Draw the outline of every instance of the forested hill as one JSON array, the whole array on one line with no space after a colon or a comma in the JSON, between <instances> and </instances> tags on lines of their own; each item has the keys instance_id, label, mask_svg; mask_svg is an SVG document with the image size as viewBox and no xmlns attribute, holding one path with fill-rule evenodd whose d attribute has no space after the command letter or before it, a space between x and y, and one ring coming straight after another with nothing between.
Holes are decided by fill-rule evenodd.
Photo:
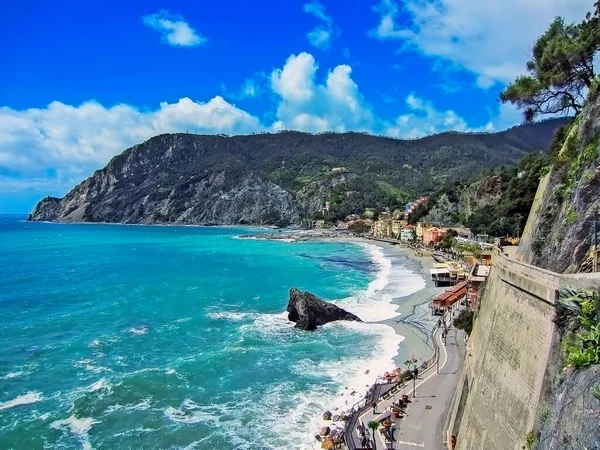
<instances>
[{"instance_id":1,"label":"forested hill","mask_svg":"<svg viewBox=\"0 0 600 450\"><path fill-rule=\"evenodd\" d=\"M31 220L149 223L157 222L203 224L270 223L296 223L320 210L325 201L331 202L333 217L340 218L351 213L363 212L364 208L400 205L412 196L432 191L445 182L468 179L486 168L515 163L525 154L547 148L556 129L565 122L562 118L519 126L503 132L486 134L444 133L416 140L402 140L357 133L324 133L316 135L297 132L236 136L177 134L159 135L128 149L111 160L108 165L80 184L62 199L48 197L38 204L31 216Z\"/></svg>"}]
</instances>

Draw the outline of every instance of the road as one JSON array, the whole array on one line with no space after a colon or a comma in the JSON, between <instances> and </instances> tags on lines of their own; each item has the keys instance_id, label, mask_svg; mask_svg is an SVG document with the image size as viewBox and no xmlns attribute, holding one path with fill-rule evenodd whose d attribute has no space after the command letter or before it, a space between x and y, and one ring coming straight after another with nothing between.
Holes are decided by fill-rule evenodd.
<instances>
[{"instance_id":1,"label":"road","mask_svg":"<svg viewBox=\"0 0 600 450\"><path fill-rule=\"evenodd\" d=\"M413 450L421 448L428 450L444 450L445 426L456 385L460 377L465 351L464 335L462 331L450 328L444 345L441 329L436 334L436 342L440 346L439 375L435 365L419 377L416 382L416 396L413 396L412 383L406 389L412 401L407 408L407 413L404 418L395 420L396 428L395 437L397 442L392 444L384 442L382 434L376 431L378 449L392 448L402 450ZM365 424L379 416L395 401L393 397L387 400L381 400L378 404L376 416L370 409L360 417L360 421Z\"/></svg>"}]
</instances>

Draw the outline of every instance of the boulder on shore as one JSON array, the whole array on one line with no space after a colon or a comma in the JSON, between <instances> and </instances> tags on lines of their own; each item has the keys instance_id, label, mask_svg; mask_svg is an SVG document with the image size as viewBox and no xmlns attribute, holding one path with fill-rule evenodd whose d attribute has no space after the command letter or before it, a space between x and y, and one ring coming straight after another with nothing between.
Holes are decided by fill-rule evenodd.
<instances>
[{"instance_id":1,"label":"boulder on shore","mask_svg":"<svg viewBox=\"0 0 600 450\"><path fill-rule=\"evenodd\" d=\"M295 328L306 330L314 330L319 325L323 325L330 322L339 320L354 321L362 322L362 320L355 315L344 310L335 305L322 300L308 292L303 292L295 288L291 288L287 309L288 315L288 320L296 323Z\"/></svg>"}]
</instances>

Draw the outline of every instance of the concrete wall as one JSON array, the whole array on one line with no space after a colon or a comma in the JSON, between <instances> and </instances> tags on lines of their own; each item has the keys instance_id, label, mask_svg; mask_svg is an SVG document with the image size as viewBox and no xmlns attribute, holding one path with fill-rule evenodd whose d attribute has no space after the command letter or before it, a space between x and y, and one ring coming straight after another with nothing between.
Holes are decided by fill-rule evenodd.
<instances>
[{"instance_id":1,"label":"concrete wall","mask_svg":"<svg viewBox=\"0 0 600 450\"><path fill-rule=\"evenodd\" d=\"M448 420L449 432L457 435L457 450L522 450L526 434L534 429L538 407L544 386L546 370L552 349L556 345L557 334L552 320L559 289L566 287L597 290L600 286L600 274L581 274L565 275L552 272L523 263L495 252L492 261L493 266L480 301L480 308L472 334L467 345L464 374L465 378L458 386L451 415Z\"/></svg>"}]
</instances>

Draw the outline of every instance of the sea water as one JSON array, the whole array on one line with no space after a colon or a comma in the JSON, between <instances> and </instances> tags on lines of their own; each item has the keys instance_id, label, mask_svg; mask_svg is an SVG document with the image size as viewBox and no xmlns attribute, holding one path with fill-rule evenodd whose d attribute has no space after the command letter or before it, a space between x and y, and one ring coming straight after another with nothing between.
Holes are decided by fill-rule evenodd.
<instances>
[{"instance_id":1,"label":"sea water","mask_svg":"<svg viewBox=\"0 0 600 450\"><path fill-rule=\"evenodd\" d=\"M216 227L212 228L28 223L21 217L0 216L0 448L125 449L242 449L313 449L320 416L325 409L342 412L360 399L377 374L393 367L392 359L402 339L387 325L368 323L393 317L396 307L390 300L423 288L423 279L406 269L393 268L381 249L373 246L333 242L292 242L238 239L247 229ZM367 323L335 322L311 332L295 330L285 314L290 287L307 290L360 316Z\"/></svg>"}]
</instances>

